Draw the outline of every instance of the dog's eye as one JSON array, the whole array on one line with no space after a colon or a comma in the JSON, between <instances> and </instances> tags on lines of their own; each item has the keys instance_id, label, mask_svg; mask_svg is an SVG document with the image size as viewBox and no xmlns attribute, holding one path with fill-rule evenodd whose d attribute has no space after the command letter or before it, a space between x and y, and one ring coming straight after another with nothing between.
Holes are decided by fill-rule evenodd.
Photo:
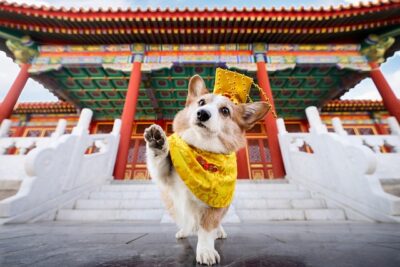
<instances>
[{"instance_id":1,"label":"dog's eye","mask_svg":"<svg viewBox=\"0 0 400 267\"><path fill-rule=\"evenodd\" d=\"M230 112L228 108L227 107L224 107L220 108L220 110L221 114L225 116L229 116L230 114Z\"/></svg>"},{"instance_id":2,"label":"dog's eye","mask_svg":"<svg viewBox=\"0 0 400 267\"><path fill-rule=\"evenodd\" d=\"M198 103L199 106L204 106L206 103L204 99L201 99Z\"/></svg>"}]
</instances>

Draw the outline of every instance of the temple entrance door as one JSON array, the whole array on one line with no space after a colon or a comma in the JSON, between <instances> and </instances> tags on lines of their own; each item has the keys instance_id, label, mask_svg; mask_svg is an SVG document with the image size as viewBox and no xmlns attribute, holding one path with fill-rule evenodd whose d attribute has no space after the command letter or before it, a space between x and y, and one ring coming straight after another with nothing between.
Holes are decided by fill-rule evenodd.
<instances>
[{"instance_id":1,"label":"temple entrance door","mask_svg":"<svg viewBox=\"0 0 400 267\"><path fill-rule=\"evenodd\" d=\"M147 172L145 155L146 149L146 145L144 140L141 136L139 137L132 137L131 139L129 151L128 158L127 166L125 174L125 179L141 179L139 180L149 179L148 170Z\"/></svg>"},{"instance_id":2,"label":"temple entrance door","mask_svg":"<svg viewBox=\"0 0 400 267\"><path fill-rule=\"evenodd\" d=\"M257 123L254 127L246 132L247 146L247 152L248 164L250 171L250 179L273 179L272 166L270 151L268 144L268 139L265 128L264 123Z\"/></svg>"},{"instance_id":3,"label":"temple entrance door","mask_svg":"<svg viewBox=\"0 0 400 267\"><path fill-rule=\"evenodd\" d=\"M267 137L247 137L248 152L250 169L250 179L273 179L272 166L270 152L268 145L268 141Z\"/></svg>"}]
</instances>

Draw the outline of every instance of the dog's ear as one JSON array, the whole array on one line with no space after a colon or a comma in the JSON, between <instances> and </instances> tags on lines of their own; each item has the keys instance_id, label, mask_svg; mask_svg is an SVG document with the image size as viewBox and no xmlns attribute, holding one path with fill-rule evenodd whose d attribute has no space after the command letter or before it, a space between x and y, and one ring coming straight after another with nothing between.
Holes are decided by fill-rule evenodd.
<instances>
[{"instance_id":1,"label":"dog's ear","mask_svg":"<svg viewBox=\"0 0 400 267\"><path fill-rule=\"evenodd\" d=\"M266 102L252 102L254 103L240 104L238 107L240 116L239 120L239 124L243 130L248 130L252 128L259 120L263 119L269 110L270 109L270 105Z\"/></svg>"},{"instance_id":2,"label":"dog's ear","mask_svg":"<svg viewBox=\"0 0 400 267\"><path fill-rule=\"evenodd\" d=\"M189 105L192 101L194 99L202 95L209 93L206 87L204 80L198 75L195 75L191 77L189 83L188 94L186 102L186 105Z\"/></svg>"}]
</instances>

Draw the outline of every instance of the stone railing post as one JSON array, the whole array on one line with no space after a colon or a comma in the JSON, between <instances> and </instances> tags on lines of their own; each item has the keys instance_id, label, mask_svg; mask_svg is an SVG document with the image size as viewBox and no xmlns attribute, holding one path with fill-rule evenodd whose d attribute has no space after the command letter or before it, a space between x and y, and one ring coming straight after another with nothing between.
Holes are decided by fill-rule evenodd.
<instances>
[{"instance_id":1,"label":"stone railing post","mask_svg":"<svg viewBox=\"0 0 400 267\"><path fill-rule=\"evenodd\" d=\"M399 135L400 137L400 126L398 122L395 117L391 117L387 118L387 123L391 132L391 135Z\"/></svg>"},{"instance_id":2,"label":"stone railing post","mask_svg":"<svg viewBox=\"0 0 400 267\"><path fill-rule=\"evenodd\" d=\"M278 132L279 134L283 134L287 133L287 132L284 121L282 118L278 118L277 120L277 124Z\"/></svg>"},{"instance_id":3,"label":"stone railing post","mask_svg":"<svg viewBox=\"0 0 400 267\"><path fill-rule=\"evenodd\" d=\"M327 129L326 125L322 123L318 110L315 106L310 106L305 109L305 112L310 126L309 131L311 133L319 134L328 132Z\"/></svg>"},{"instance_id":4,"label":"stone railing post","mask_svg":"<svg viewBox=\"0 0 400 267\"><path fill-rule=\"evenodd\" d=\"M341 121L340 118L336 117L335 116L332 120L332 125L334 129L334 131L338 134L343 136L347 136L348 134L344 129Z\"/></svg>"},{"instance_id":5,"label":"stone railing post","mask_svg":"<svg viewBox=\"0 0 400 267\"><path fill-rule=\"evenodd\" d=\"M8 137L9 129L10 131L11 123L12 123L11 120L7 119L4 119L1 124L0 127L0 138L4 137Z\"/></svg>"},{"instance_id":6,"label":"stone railing post","mask_svg":"<svg viewBox=\"0 0 400 267\"><path fill-rule=\"evenodd\" d=\"M66 125L67 125L67 121L64 119L60 119L58 122L57 126L55 130L51 135L52 140L53 139L56 139L65 133Z\"/></svg>"}]
</instances>

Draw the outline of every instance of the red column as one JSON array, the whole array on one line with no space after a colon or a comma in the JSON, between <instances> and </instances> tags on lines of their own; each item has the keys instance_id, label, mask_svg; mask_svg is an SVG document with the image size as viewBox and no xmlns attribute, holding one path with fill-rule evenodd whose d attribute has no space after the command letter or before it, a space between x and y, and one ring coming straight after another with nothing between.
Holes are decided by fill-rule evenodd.
<instances>
[{"instance_id":1,"label":"red column","mask_svg":"<svg viewBox=\"0 0 400 267\"><path fill-rule=\"evenodd\" d=\"M0 106L0 123L5 119L9 118L11 115L15 105L27 81L29 77L28 68L29 70L30 65L28 64L22 64L18 75L12 85L6 96Z\"/></svg>"},{"instance_id":2,"label":"red column","mask_svg":"<svg viewBox=\"0 0 400 267\"><path fill-rule=\"evenodd\" d=\"M370 65L372 69L370 73L370 77L371 77L381 96L384 104L390 115L393 116L400 122L400 101L396 96L388 83L380 70L379 65L378 63L374 62L370 62L369 65Z\"/></svg>"},{"instance_id":3,"label":"red column","mask_svg":"<svg viewBox=\"0 0 400 267\"><path fill-rule=\"evenodd\" d=\"M248 179L250 178L248 162L246 151L246 147L241 149L236 153L237 160L237 164L238 178L241 179Z\"/></svg>"},{"instance_id":4,"label":"red column","mask_svg":"<svg viewBox=\"0 0 400 267\"><path fill-rule=\"evenodd\" d=\"M136 60L133 64L132 69L130 76L130 80L128 86L126 98L122 115L121 119L122 121L119 146L115 166L114 171L114 175L115 179L124 179L129 149L135 114L141 79L141 62L136 62Z\"/></svg>"},{"instance_id":5,"label":"red column","mask_svg":"<svg viewBox=\"0 0 400 267\"><path fill-rule=\"evenodd\" d=\"M265 125L267 133L268 139L268 145L270 150L272 165L272 170L275 178L282 178L285 176L285 172L281 153L279 145L278 136L278 132L276 123L276 119L270 111L268 113L265 119ZM266 66L264 59L260 59L258 56L257 61L257 77L259 85L264 91L265 95L269 98L269 101L272 106L272 110L275 111L274 102L272 92L270 85L267 71ZM265 97L261 93L261 98L265 101Z\"/></svg>"},{"instance_id":6,"label":"red column","mask_svg":"<svg viewBox=\"0 0 400 267\"><path fill-rule=\"evenodd\" d=\"M26 123L23 124L19 126L18 127L15 132L13 136L14 137L23 137L24 132L26 128Z\"/></svg>"}]
</instances>

